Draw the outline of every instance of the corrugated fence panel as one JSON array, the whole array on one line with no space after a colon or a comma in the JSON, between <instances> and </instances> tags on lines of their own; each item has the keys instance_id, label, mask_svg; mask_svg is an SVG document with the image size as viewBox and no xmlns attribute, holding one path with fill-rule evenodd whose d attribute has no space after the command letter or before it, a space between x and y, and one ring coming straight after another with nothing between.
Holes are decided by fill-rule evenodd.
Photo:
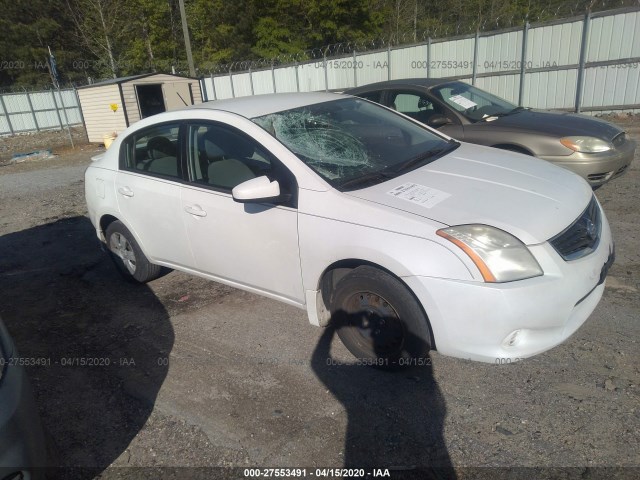
<instances>
[{"instance_id":1,"label":"corrugated fence panel","mask_svg":"<svg viewBox=\"0 0 640 480\"><path fill-rule=\"evenodd\" d=\"M77 100L75 92L72 90L63 90L54 93L64 126L81 123L80 109L77 105Z\"/></svg>"},{"instance_id":2,"label":"corrugated fence panel","mask_svg":"<svg viewBox=\"0 0 640 480\"><path fill-rule=\"evenodd\" d=\"M427 45L417 45L408 50L405 55L410 58L399 57L402 63L398 66L398 61L393 60L392 71L394 78L426 78L429 76L428 65L428 51L429 49ZM393 51L392 52L392 59L396 58ZM402 75L404 70L406 73L401 77L395 75Z\"/></svg>"},{"instance_id":3,"label":"corrugated fence panel","mask_svg":"<svg viewBox=\"0 0 640 480\"><path fill-rule=\"evenodd\" d=\"M27 98L25 94L11 94L4 96L4 103L8 114L16 113L25 112L30 110Z\"/></svg>"},{"instance_id":4,"label":"corrugated fence panel","mask_svg":"<svg viewBox=\"0 0 640 480\"><path fill-rule=\"evenodd\" d=\"M212 78L210 76L209 78L205 78L203 81L206 98L210 101L215 100L216 96L214 95L213 82Z\"/></svg>"},{"instance_id":5,"label":"corrugated fence panel","mask_svg":"<svg viewBox=\"0 0 640 480\"><path fill-rule=\"evenodd\" d=\"M357 66L357 59L355 62L352 55L349 57L344 57L327 61L327 67L328 89L343 89L355 86L354 75L354 65Z\"/></svg>"},{"instance_id":6,"label":"corrugated fence panel","mask_svg":"<svg viewBox=\"0 0 640 480\"><path fill-rule=\"evenodd\" d=\"M583 94L583 107L589 107L607 106L618 105L636 105L640 103L640 68L615 68L615 66L608 67L599 67L587 68L585 72L585 80Z\"/></svg>"},{"instance_id":7,"label":"corrugated fence panel","mask_svg":"<svg viewBox=\"0 0 640 480\"><path fill-rule=\"evenodd\" d=\"M36 112L36 117L39 129L43 129L60 128L60 123L58 117L55 111L42 111L40 112Z\"/></svg>"},{"instance_id":8,"label":"corrugated fence panel","mask_svg":"<svg viewBox=\"0 0 640 480\"><path fill-rule=\"evenodd\" d=\"M583 21L574 21L572 22L532 28L529 31L527 51L527 68L538 68L550 66L569 65L573 65L579 63L580 46L582 35Z\"/></svg>"},{"instance_id":9,"label":"corrugated fence panel","mask_svg":"<svg viewBox=\"0 0 640 480\"><path fill-rule=\"evenodd\" d=\"M614 59L618 59L636 57L640 57L640 12L628 12L628 13L595 18L591 20L589 36L587 61L604 61Z\"/></svg>"},{"instance_id":10,"label":"corrugated fence panel","mask_svg":"<svg viewBox=\"0 0 640 480\"><path fill-rule=\"evenodd\" d=\"M219 77L214 77L216 96L217 99L224 99L233 97L231 85L229 75Z\"/></svg>"},{"instance_id":11,"label":"corrugated fence panel","mask_svg":"<svg viewBox=\"0 0 640 480\"><path fill-rule=\"evenodd\" d=\"M325 76L322 60L317 60L319 61L306 63L299 66L299 71L300 91L305 92L325 90Z\"/></svg>"},{"instance_id":12,"label":"corrugated fence panel","mask_svg":"<svg viewBox=\"0 0 640 480\"><path fill-rule=\"evenodd\" d=\"M357 86L388 80L388 71L386 66L387 60L387 51L378 52L363 54L358 54L358 63L364 67L357 70Z\"/></svg>"},{"instance_id":13,"label":"corrugated fence panel","mask_svg":"<svg viewBox=\"0 0 640 480\"><path fill-rule=\"evenodd\" d=\"M0 135L4 134L8 134L12 133L10 131L9 124L7 121L7 119L3 113L4 112L0 112Z\"/></svg>"},{"instance_id":14,"label":"corrugated fence panel","mask_svg":"<svg viewBox=\"0 0 640 480\"><path fill-rule=\"evenodd\" d=\"M252 74L254 89L254 94L265 94L274 93L273 77L270 69L266 70L262 70L254 72Z\"/></svg>"},{"instance_id":15,"label":"corrugated fence panel","mask_svg":"<svg viewBox=\"0 0 640 480\"><path fill-rule=\"evenodd\" d=\"M34 93L30 93L29 97L30 97L32 105L35 110L43 110L53 108L53 105L51 92L36 92Z\"/></svg>"},{"instance_id":16,"label":"corrugated fence panel","mask_svg":"<svg viewBox=\"0 0 640 480\"><path fill-rule=\"evenodd\" d=\"M61 98L64 103L65 108L75 107L77 106L76 95L73 90L61 90L59 94L56 91L57 98Z\"/></svg>"},{"instance_id":17,"label":"corrugated fence panel","mask_svg":"<svg viewBox=\"0 0 640 480\"><path fill-rule=\"evenodd\" d=\"M66 110L68 122L69 125L74 125L81 124L82 122L82 117L81 115L80 108L67 108Z\"/></svg>"},{"instance_id":18,"label":"corrugated fence panel","mask_svg":"<svg viewBox=\"0 0 640 480\"><path fill-rule=\"evenodd\" d=\"M0 134L10 134L9 121L11 122L11 127L15 133L45 129L60 128L60 117L63 125L76 125L83 122L74 89L65 89L61 93L49 91L29 93L9 94L2 95L8 114L8 118L4 115L0 115ZM66 113L66 122L64 113Z\"/></svg>"},{"instance_id":19,"label":"corrugated fence panel","mask_svg":"<svg viewBox=\"0 0 640 480\"><path fill-rule=\"evenodd\" d=\"M40 128L43 129L60 127L60 121L53 103L53 96L51 91L47 92L43 92L31 94L31 100L35 110L44 110L36 113L36 117Z\"/></svg>"},{"instance_id":20,"label":"corrugated fence panel","mask_svg":"<svg viewBox=\"0 0 640 480\"><path fill-rule=\"evenodd\" d=\"M428 47L425 45L418 45L406 48L400 48L391 51L391 79L416 78L426 78L427 74L427 55Z\"/></svg>"},{"instance_id":21,"label":"corrugated fence panel","mask_svg":"<svg viewBox=\"0 0 640 480\"><path fill-rule=\"evenodd\" d=\"M25 132L35 130L35 125L31 113L15 113L10 115L10 119L14 132Z\"/></svg>"},{"instance_id":22,"label":"corrugated fence panel","mask_svg":"<svg viewBox=\"0 0 640 480\"><path fill-rule=\"evenodd\" d=\"M531 73L526 74L526 86L523 104L529 107L548 109L569 109L574 107L576 91L577 73L577 69L556 71Z\"/></svg>"},{"instance_id":23,"label":"corrugated fence panel","mask_svg":"<svg viewBox=\"0 0 640 480\"><path fill-rule=\"evenodd\" d=\"M445 77L467 75L471 75L473 70L474 38L468 38L449 41L436 42L432 44L431 59L431 76L436 78L441 77Z\"/></svg>"},{"instance_id":24,"label":"corrugated fence panel","mask_svg":"<svg viewBox=\"0 0 640 480\"><path fill-rule=\"evenodd\" d=\"M295 65L290 67L282 67L275 69L275 78L276 88L277 92L297 92L298 88L296 80L296 69Z\"/></svg>"},{"instance_id":25,"label":"corrugated fence panel","mask_svg":"<svg viewBox=\"0 0 640 480\"><path fill-rule=\"evenodd\" d=\"M518 104L519 87L520 83L519 79L519 75L499 75L501 76L481 77L476 79L476 86L495 94L515 104Z\"/></svg>"},{"instance_id":26,"label":"corrugated fence panel","mask_svg":"<svg viewBox=\"0 0 640 480\"><path fill-rule=\"evenodd\" d=\"M233 80L233 89L235 97L252 96L251 85L251 80L248 72L242 73L233 74L232 78Z\"/></svg>"},{"instance_id":27,"label":"corrugated fence panel","mask_svg":"<svg viewBox=\"0 0 640 480\"><path fill-rule=\"evenodd\" d=\"M4 95L3 98L8 118L11 123L14 132L21 132L35 130L35 124L33 120L33 116L29 113L22 113L25 112L29 112L29 105L25 94L11 94L9 95Z\"/></svg>"},{"instance_id":28,"label":"corrugated fence panel","mask_svg":"<svg viewBox=\"0 0 640 480\"><path fill-rule=\"evenodd\" d=\"M501 34L485 36L480 37L478 43L477 73L489 73L504 70L516 70L520 69L523 31L514 31Z\"/></svg>"}]
</instances>

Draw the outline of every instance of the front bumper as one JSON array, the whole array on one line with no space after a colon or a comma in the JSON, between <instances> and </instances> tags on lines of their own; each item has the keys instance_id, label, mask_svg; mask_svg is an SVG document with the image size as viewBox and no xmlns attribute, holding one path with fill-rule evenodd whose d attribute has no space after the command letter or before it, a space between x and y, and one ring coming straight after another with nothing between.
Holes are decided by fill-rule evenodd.
<instances>
[{"instance_id":1,"label":"front bumper","mask_svg":"<svg viewBox=\"0 0 640 480\"><path fill-rule=\"evenodd\" d=\"M588 256L568 262L564 261L548 242L528 247L544 270L544 276L506 283L486 283L414 276L403 278L422 303L431 323L437 350L445 355L492 363L510 363L544 352L565 341L583 324L596 307L604 291L604 277L613 257L613 242L608 224L603 214L602 232L597 249Z\"/></svg>"},{"instance_id":2,"label":"front bumper","mask_svg":"<svg viewBox=\"0 0 640 480\"><path fill-rule=\"evenodd\" d=\"M541 156L540 158L572 171L583 177L593 187L597 187L623 174L627 169L634 157L636 147L636 143L632 140L626 140L623 144L608 152L596 153L584 153L576 152L567 156Z\"/></svg>"},{"instance_id":3,"label":"front bumper","mask_svg":"<svg viewBox=\"0 0 640 480\"><path fill-rule=\"evenodd\" d=\"M12 343L4 326L0 320L0 340L4 354L2 365L3 373L0 379L0 479L9 478L19 472L25 480L44 478L44 470L46 466L46 452L44 436L29 382L24 370L15 360L17 356Z\"/></svg>"}]
</instances>

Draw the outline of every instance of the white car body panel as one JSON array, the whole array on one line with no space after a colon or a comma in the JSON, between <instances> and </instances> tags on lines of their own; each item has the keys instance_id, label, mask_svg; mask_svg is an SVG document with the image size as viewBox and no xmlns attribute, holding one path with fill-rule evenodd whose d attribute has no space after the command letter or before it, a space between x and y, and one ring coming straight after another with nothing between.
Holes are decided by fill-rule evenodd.
<instances>
[{"instance_id":1,"label":"white car body panel","mask_svg":"<svg viewBox=\"0 0 640 480\"><path fill-rule=\"evenodd\" d=\"M301 192L299 208L299 224L302 266L305 289L318 290L320 276L328 266L341 260L354 259L375 263L401 277L421 272L421 275L468 280L481 279L481 275L475 278L476 267L461 260L454 251L455 245L446 245L444 240L433 233L436 229L445 226L432 221L432 228L425 228L425 222L412 214L398 215L385 207L349 197L336 191L318 193L314 192ZM443 261L433 261L436 257Z\"/></svg>"},{"instance_id":2,"label":"white car body panel","mask_svg":"<svg viewBox=\"0 0 640 480\"><path fill-rule=\"evenodd\" d=\"M96 156L85 175L88 212L99 238L105 239L100 223L105 214L119 219L132 232L146 256L153 262L212 279L306 309L311 323L324 325L326 312L320 293L322 274L334 263L355 260L377 265L401 279L419 300L430 321L437 349L443 354L491 362L498 358L523 358L548 349L568 338L591 314L603 292L603 283L597 284L601 270L613 250L613 241L604 213L599 244L593 253L576 261L565 262L547 241L578 218L591 199L591 189L580 177L548 163L517 154L467 144L428 165L368 188L344 193L335 190L274 137L247 118L273 111L344 97L321 93L286 96L276 95L215 102L142 120L123 133L104 155ZM118 157L122 140L135 131L163 120L210 120L228 124L246 133L282 162L295 177L298 185L298 209L277 205L236 203L230 195L184 182L176 182L119 170ZM526 243L545 275L506 283L485 284L476 265L456 245L435 234L439 228L466 223L482 223L505 230ZM389 195L388 191L407 182L434 188L450 195L430 208ZM505 345L505 339L518 329L522 332L514 345ZM206 216L189 213L184 208L206 211ZM122 188L132 190L133 197L119 193Z\"/></svg>"},{"instance_id":3,"label":"white car body panel","mask_svg":"<svg viewBox=\"0 0 640 480\"><path fill-rule=\"evenodd\" d=\"M238 283L254 289L282 297L299 304L304 304L298 243L298 215L295 209L281 206L238 203L228 194L190 186L182 186L183 219L195 261L195 269L202 273L214 272L218 278ZM207 215L203 217L189 214L183 209L194 206L201 208Z\"/></svg>"},{"instance_id":4,"label":"white car body panel","mask_svg":"<svg viewBox=\"0 0 640 480\"><path fill-rule=\"evenodd\" d=\"M587 182L576 181L575 174L551 164L543 164L537 159L528 156L487 147L463 143L460 147L449 155L400 177L369 188L349 193L354 196L428 218L435 219L448 225L461 225L475 223L491 225L511 233L527 245L543 242L560 232L582 212L591 199L592 191ZM387 192L406 182L411 182L443 191L451 196L430 208L390 196Z\"/></svg>"},{"instance_id":5,"label":"white car body panel","mask_svg":"<svg viewBox=\"0 0 640 480\"><path fill-rule=\"evenodd\" d=\"M613 248L609 226L604 220L600 247L593 254L570 263L558 261L558 255L548 243L529 248L545 272L544 276L500 284L486 284L415 276L404 279L427 308L438 350L443 354L483 361L494 361L501 358L515 361L541 353L563 342L579 328L596 307L604 291L604 283L597 285L602 266L606 263ZM517 344L510 346L503 342L515 330L521 330L520 338Z\"/></svg>"},{"instance_id":6,"label":"white car body panel","mask_svg":"<svg viewBox=\"0 0 640 480\"><path fill-rule=\"evenodd\" d=\"M189 244L186 228L183 221L184 214L181 202L181 187L179 183L164 179L156 178L151 181L147 175L126 171L120 171L116 176L115 187L119 213L125 218L136 218L132 231L137 238L144 239L144 247L145 255L154 263L170 264L174 267L195 268L195 263Z\"/></svg>"}]
</instances>

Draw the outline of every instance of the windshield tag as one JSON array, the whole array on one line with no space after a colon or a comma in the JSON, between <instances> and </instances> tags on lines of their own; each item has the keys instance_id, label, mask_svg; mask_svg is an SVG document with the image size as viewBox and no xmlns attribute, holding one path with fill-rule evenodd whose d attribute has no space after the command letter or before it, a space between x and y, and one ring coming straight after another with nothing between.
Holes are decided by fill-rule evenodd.
<instances>
[{"instance_id":1,"label":"windshield tag","mask_svg":"<svg viewBox=\"0 0 640 480\"><path fill-rule=\"evenodd\" d=\"M449 99L462 107L466 109L471 108L477 106L477 103L474 102L466 98L461 95L455 95L449 98Z\"/></svg>"},{"instance_id":2,"label":"windshield tag","mask_svg":"<svg viewBox=\"0 0 640 480\"><path fill-rule=\"evenodd\" d=\"M398 198L404 200L420 205L426 208L431 208L451 196L451 194L429 187L409 182L401 185L386 193Z\"/></svg>"}]
</instances>

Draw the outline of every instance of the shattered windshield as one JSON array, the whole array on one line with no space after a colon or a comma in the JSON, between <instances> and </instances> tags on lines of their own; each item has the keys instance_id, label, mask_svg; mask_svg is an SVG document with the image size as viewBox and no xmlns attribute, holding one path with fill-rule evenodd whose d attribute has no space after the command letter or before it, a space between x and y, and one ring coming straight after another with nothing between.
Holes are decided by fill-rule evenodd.
<instances>
[{"instance_id":1,"label":"shattered windshield","mask_svg":"<svg viewBox=\"0 0 640 480\"><path fill-rule=\"evenodd\" d=\"M266 115L252 120L284 144L304 162L334 187L341 189L359 188L383 181L425 164L450 150L455 146L424 128L384 108L360 99L345 98Z\"/></svg>"}]
</instances>

